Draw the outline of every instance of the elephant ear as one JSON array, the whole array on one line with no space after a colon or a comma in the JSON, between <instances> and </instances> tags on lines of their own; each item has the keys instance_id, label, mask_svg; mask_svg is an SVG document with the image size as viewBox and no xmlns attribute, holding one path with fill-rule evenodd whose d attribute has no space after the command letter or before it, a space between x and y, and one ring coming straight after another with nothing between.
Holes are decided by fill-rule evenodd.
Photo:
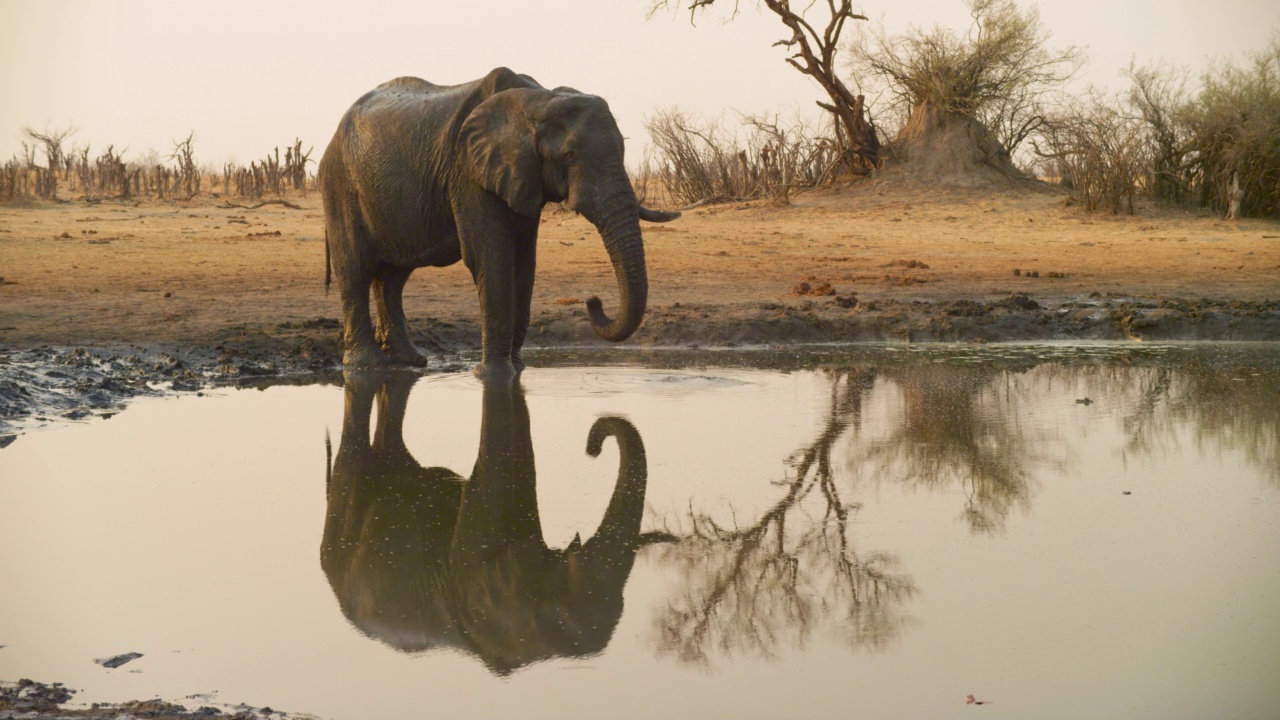
<instances>
[{"instance_id":1,"label":"elephant ear","mask_svg":"<svg viewBox=\"0 0 1280 720\"><path fill-rule=\"evenodd\" d=\"M525 114L522 90L508 90L493 95L476 106L464 122L460 130L459 145L471 177L487 190L501 197L516 213L537 218L544 203L541 162L536 147L535 122Z\"/></svg>"}]
</instances>

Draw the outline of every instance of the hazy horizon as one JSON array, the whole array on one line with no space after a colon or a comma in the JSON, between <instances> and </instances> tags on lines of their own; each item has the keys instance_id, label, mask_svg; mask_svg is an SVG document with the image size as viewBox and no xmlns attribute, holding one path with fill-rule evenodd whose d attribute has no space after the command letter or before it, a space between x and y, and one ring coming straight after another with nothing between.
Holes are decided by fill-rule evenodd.
<instances>
[{"instance_id":1,"label":"hazy horizon","mask_svg":"<svg viewBox=\"0 0 1280 720\"><path fill-rule=\"evenodd\" d=\"M732 0L690 25L688 12L661 13L646 22L647 1L551 0L537 4L504 0L468 3L369 1L357 12L329 3L250 3L235 1L199 6L147 0L120 4L22 1L0 3L0 60L4 67L4 102L0 109L0 161L21 152L21 128L79 128L66 147L89 145L94 156L112 144L132 161L152 149L166 155L176 141L194 131L196 161L217 166L230 159L246 164L299 137L318 160L344 110L365 91L393 77L412 74L444 85L472 80L503 64L550 87L565 85L606 98L628 140L628 163L637 163L648 139L642 123L658 110L674 106L704 116L733 118L733 113L808 114L822 94L816 84L786 64L784 48L770 46L787 33L777 18L744 1L737 19L725 23ZM1143 0L1120 4L1098 0L1051 0L1036 4L1056 46L1085 45L1090 59L1078 83L1117 87L1131 58L1143 65L1164 60L1199 74L1212 58L1240 59L1263 48L1280 25L1280 5L1262 0L1227 0L1213 4ZM893 32L936 23L963 30L970 20L962 0L904 0L891 4L862 3L863 12Z\"/></svg>"}]
</instances>

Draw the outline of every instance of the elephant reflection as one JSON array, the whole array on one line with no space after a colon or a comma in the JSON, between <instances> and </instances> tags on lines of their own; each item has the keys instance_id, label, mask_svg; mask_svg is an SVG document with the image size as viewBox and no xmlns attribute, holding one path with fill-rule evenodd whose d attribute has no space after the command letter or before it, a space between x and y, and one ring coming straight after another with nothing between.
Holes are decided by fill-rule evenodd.
<instances>
[{"instance_id":1,"label":"elephant reflection","mask_svg":"<svg viewBox=\"0 0 1280 720\"><path fill-rule=\"evenodd\" d=\"M327 513L320 561L345 616L362 632L406 653L450 647L476 656L499 675L548 658L589 656L605 649L622 614L623 591L637 552L647 478L646 456L641 438L629 421L618 417L601 417L588 432L586 452L596 457L610 435L619 444L620 460L615 489L597 533L583 544L577 537L566 550L552 550L543 543L535 489L536 480L528 410L521 388L485 387L479 452L470 480L441 467L422 467L407 450L401 433L408 396L417 376L408 373L346 374L343 434L327 480ZM377 422L370 439L370 416L376 394Z\"/></svg>"}]
</instances>

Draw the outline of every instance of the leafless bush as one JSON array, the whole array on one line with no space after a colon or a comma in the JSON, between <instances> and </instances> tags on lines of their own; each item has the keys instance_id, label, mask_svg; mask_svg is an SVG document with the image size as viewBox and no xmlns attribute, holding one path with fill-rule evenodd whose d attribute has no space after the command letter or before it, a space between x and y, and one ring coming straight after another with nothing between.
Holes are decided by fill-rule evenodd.
<instances>
[{"instance_id":1,"label":"leafless bush","mask_svg":"<svg viewBox=\"0 0 1280 720\"><path fill-rule=\"evenodd\" d=\"M12 201L18 198L29 197L30 193L28 185L28 175L26 166L15 157L4 164L0 169L0 201Z\"/></svg>"},{"instance_id":2,"label":"leafless bush","mask_svg":"<svg viewBox=\"0 0 1280 720\"><path fill-rule=\"evenodd\" d=\"M827 179L840 159L835 143L829 136L798 119L788 125L780 124L778 117L744 116L740 126L746 137L727 131L720 120L700 121L692 118L676 107L660 112L646 123L653 145L642 167L640 187L645 200L660 187L678 202L686 204L768 197L786 203L793 188L811 187Z\"/></svg>"},{"instance_id":3,"label":"leafless bush","mask_svg":"<svg viewBox=\"0 0 1280 720\"><path fill-rule=\"evenodd\" d=\"M288 179L292 189L305 192L307 188L307 173L306 168L309 163L314 164L310 157L314 147L308 149L304 155L302 151L302 141L296 138L293 146L286 151L285 170L285 175Z\"/></svg>"},{"instance_id":4,"label":"leafless bush","mask_svg":"<svg viewBox=\"0 0 1280 720\"><path fill-rule=\"evenodd\" d=\"M141 171L137 168L130 170L123 159L124 151L117 153L114 149L114 145L108 145L107 149L95 159L96 173L97 178L96 185L99 192L104 195L128 199L133 195L133 180ZM89 182L84 185L86 195L88 194ZM88 175L86 166L86 178Z\"/></svg>"},{"instance_id":5,"label":"leafless bush","mask_svg":"<svg viewBox=\"0 0 1280 720\"><path fill-rule=\"evenodd\" d=\"M664 185L677 199L689 203L743 196L743 180L737 176L732 137L728 137L719 121L698 124L677 107L659 112L645 123L653 144L654 162Z\"/></svg>"},{"instance_id":6,"label":"leafless bush","mask_svg":"<svg viewBox=\"0 0 1280 720\"><path fill-rule=\"evenodd\" d=\"M1147 192L1153 198L1179 203L1185 202L1191 199L1195 182L1193 143L1194 129L1189 122L1187 78L1186 73L1170 66L1158 65L1143 67L1131 66L1127 72L1131 85L1127 99L1132 112L1142 119L1146 129L1149 161L1144 184Z\"/></svg>"},{"instance_id":7,"label":"leafless bush","mask_svg":"<svg viewBox=\"0 0 1280 720\"><path fill-rule=\"evenodd\" d=\"M1131 113L1123 98L1110 97L1091 91L1085 98L1074 101L1047 119L1039 141L1034 142L1035 153L1053 161L1072 197L1090 211L1102 208L1118 214L1122 209L1133 213L1133 198L1140 181L1147 177L1150 165L1147 138L1142 121Z\"/></svg>"}]
</instances>

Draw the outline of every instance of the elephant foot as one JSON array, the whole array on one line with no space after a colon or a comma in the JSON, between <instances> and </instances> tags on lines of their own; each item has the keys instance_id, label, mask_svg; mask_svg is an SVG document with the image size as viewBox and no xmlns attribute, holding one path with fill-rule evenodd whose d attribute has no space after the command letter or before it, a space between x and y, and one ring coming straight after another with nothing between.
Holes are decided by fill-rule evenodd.
<instances>
[{"instance_id":1,"label":"elephant foot","mask_svg":"<svg viewBox=\"0 0 1280 720\"><path fill-rule=\"evenodd\" d=\"M472 372L487 386L511 386L520 374L511 361L483 361L476 365Z\"/></svg>"},{"instance_id":2,"label":"elephant foot","mask_svg":"<svg viewBox=\"0 0 1280 720\"><path fill-rule=\"evenodd\" d=\"M386 355L378 347L371 345L354 348L349 348L344 352L343 365L347 368L377 368L384 367L390 364Z\"/></svg>"},{"instance_id":3,"label":"elephant foot","mask_svg":"<svg viewBox=\"0 0 1280 720\"><path fill-rule=\"evenodd\" d=\"M406 365L412 367L423 367L427 365L428 361L427 357L423 354L409 341L397 344L389 345L384 348L386 354L394 364L401 365Z\"/></svg>"}]
</instances>

